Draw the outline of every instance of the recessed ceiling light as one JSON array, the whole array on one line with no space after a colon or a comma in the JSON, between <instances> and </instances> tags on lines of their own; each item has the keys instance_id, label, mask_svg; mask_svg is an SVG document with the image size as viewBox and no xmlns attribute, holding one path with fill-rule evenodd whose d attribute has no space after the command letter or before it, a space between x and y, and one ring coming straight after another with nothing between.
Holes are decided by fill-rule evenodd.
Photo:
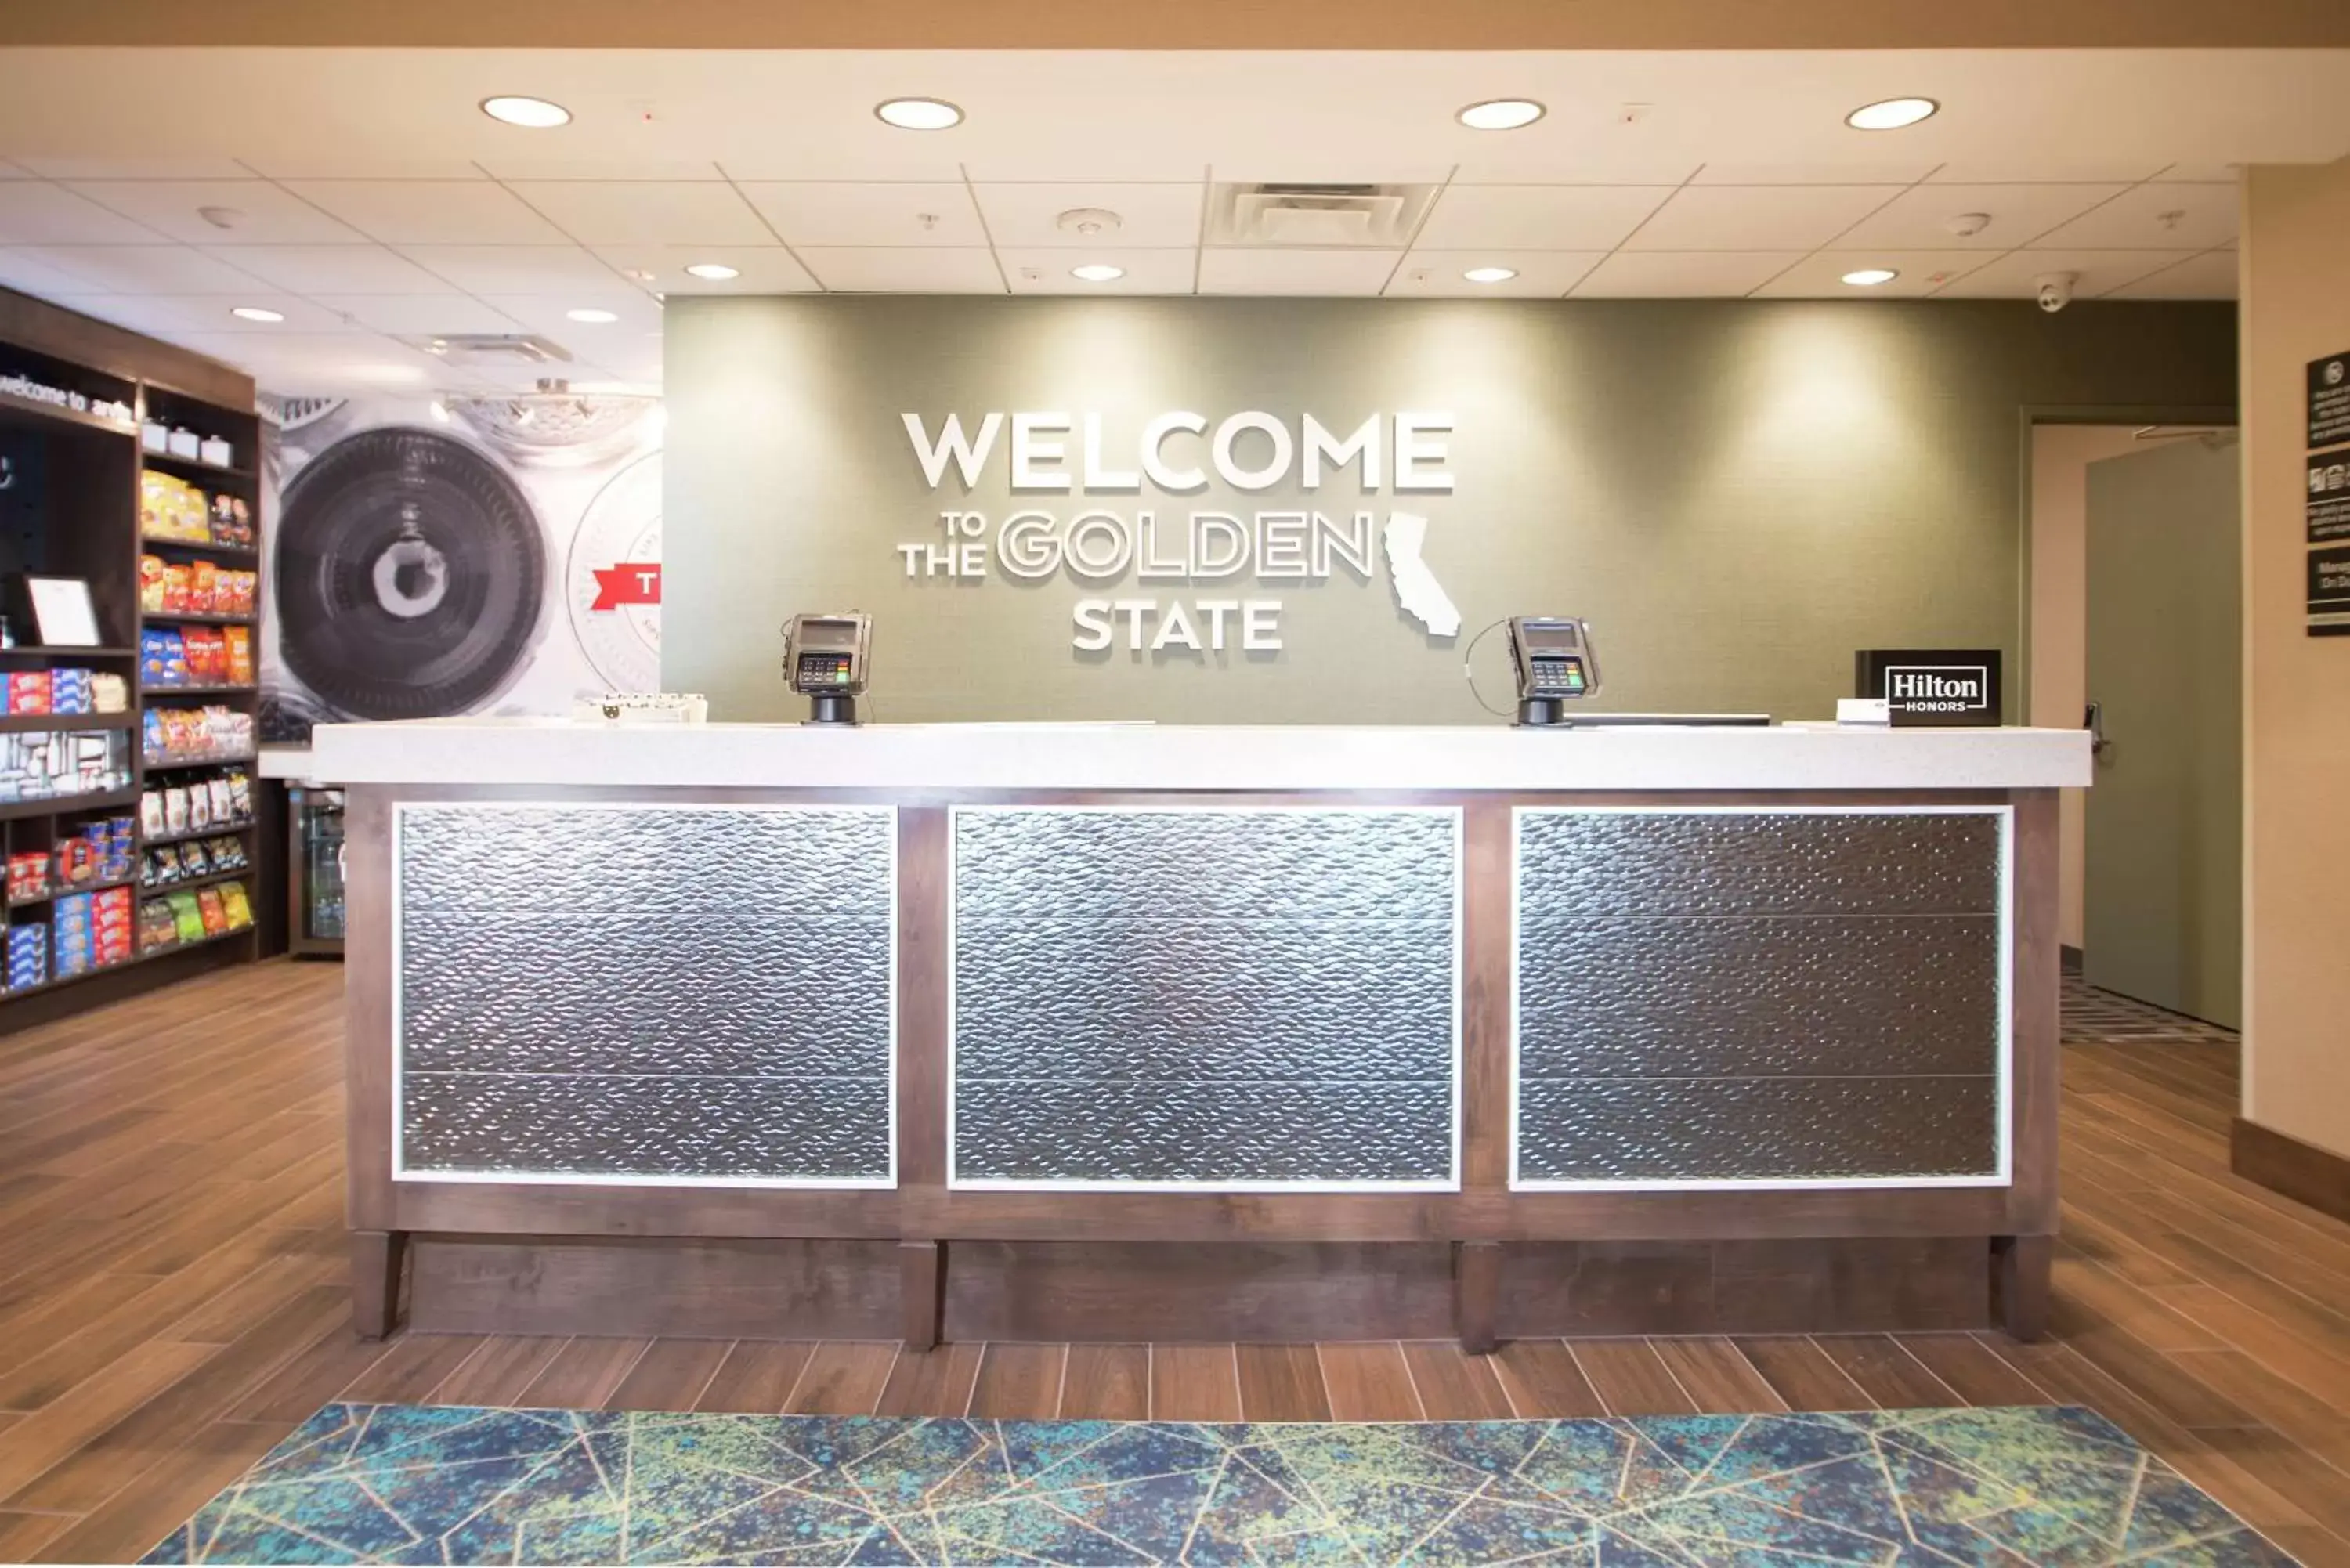
<instances>
[{"instance_id":1,"label":"recessed ceiling light","mask_svg":"<svg viewBox=\"0 0 2350 1568\"><path fill-rule=\"evenodd\" d=\"M232 308L232 314L235 317L245 320L263 323L281 323L286 318L281 312L259 306L240 306Z\"/></svg>"},{"instance_id":2,"label":"recessed ceiling light","mask_svg":"<svg viewBox=\"0 0 2350 1568\"><path fill-rule=\"evenodd\" d=\"M1873 267L1855 270L1843 275L1841 280L1845 284L1856 286L1875 286L1894 281L1899 275L1896 269Z\"/></svg>"},{"instance_id":3,"label":"recessed ceiling light","mask_svg":"<svg viewBox=\"0 0 2350 1568\"><path fill-rule=\"evenodd\" d=\"M609 324L619 320L617 313L607 309L588 307L571 309L566 313L570 320L584 324Z\"/></svg>"},{"instance_id":4,"label":"recessed ceiling light","mask_svg":"<svg viewBox=\"0 0 2350 1568\"><path fill-rule=\"evenodd\" d=\"M963 111L952 103L931 98L904 98L887 100L877 106L874 112L885 122L897 128L918 130L938 130L951 128L963 120Z\"/></svg>"},{"instance_id":5,"label":"recessed ceiling light","mask_svg":"<svg viewBox=\"0 0 2350 1568\"><path fill-rule=\"evenodd\" d=\"M685 267L685 272L694 277L709 281L728 281L741 276L740 269L722 263L710 262L691 265Z\"/></svg>"},{"instance_id":6,"label":"recessed ceiling light","mask_svg":"<svg viewBox=\"0 0 2350 1568\"><path fill-rule=\"evenodd\" d=\"M1471 104L1458 111L1456 118L1463 126L1482 130L1502 130L1521 128L1542 119L1547 110L1542 103L1531 99L1502 99Z\"/></svg>"},{"instance_id":7,"label":"recessed ceiling light","mask_svg":"<svg viewBox=\"0 0 2350 1568\"><path fill-rule=\"evenodd\" d=\"M1886 130L1904 128L1920 122L1935 114L1940 107L1936 100L1923 98L1899 98L1869 104L1856 109L1846 117L1847 126L1866 130Z\"/></svg>"},{"instance_id":8,"label":"recessed ceiling light","mask_svg":"<svg viewBox=\"0 0 2350 1568\"><path fill-rule=\"evenodd\" d=\"M1087 264L1071 268L1071 275L1082 281L1099 283L1113 281L1125 276L1124 268L1107 264Z\"/></svg>"},{"instance_id":9,"label":"recessed ceiling light","mask_svg":"<svg viewBox=\"0 0 2350 1568\"><path fill-rule=\"evenodd\" d=\"M1519 275L1515 268L1488 265L1468 269L1461 275L1467 281L1482 285L1505 282Z\"/></svg>"},{"instance_id":10,"label":"recessed ceiling light","mask_svg":"<svg viewBox=\"0 0 2350 1568\"><path fill-rule=\"evenodd\" d=\"M573 117L567 109L550 101L526 96L491 96L479 105L484 113L504 123L530 129L551 129L567 124Z\"/></svg>"}]
</instances>

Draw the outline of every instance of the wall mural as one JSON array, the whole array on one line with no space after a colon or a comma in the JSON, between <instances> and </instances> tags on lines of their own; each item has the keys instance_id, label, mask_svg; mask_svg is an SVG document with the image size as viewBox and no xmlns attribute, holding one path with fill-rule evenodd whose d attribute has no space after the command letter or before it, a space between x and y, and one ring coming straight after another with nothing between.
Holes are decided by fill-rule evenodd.
<instances>
[{"instance_id":1,"label":"wall mural","mask_svg":"<svg viewBox=\"0 0 2350 1568\"><path fill-rule=\"evenodd\" d=\"M546 392L489 396L390 395L349 400L264 396L264 493L268 548L260 677L265 741L303 742L314 723L476 714L561 714L580 696L657 691L660 681L661 403L656 399Z\"/></svg>"}]
</instances>

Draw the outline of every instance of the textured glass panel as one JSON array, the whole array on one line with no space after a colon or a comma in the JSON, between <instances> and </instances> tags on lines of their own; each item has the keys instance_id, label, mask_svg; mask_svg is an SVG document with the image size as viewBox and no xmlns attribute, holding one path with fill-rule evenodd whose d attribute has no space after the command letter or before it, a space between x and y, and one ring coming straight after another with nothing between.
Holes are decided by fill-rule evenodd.
<instances>
[{"instance_id":1,"label":"textured glass panel","mask_svg":"<svg viewBox=\"0 0 2350 1568\"><path fill-rule=\"evenodd\" d=\"M1430 1042L1449 1043L1452 1023L1453 933L1449 921L1275 920L977 920L962 919L956 954L958 1071L968 1076L1045 1079L1386 1079L1428 1074L1437 1064Z\"/></svg>"},{"instance_id":2,"label":"textured glass panel","mask_svg":"<svg viewBox=\"0 0 2350 1568\"><path fill-rule=\"evenodd\" d=\"M888 1085L878 1079L771 1079L664 1077L633 1080L586 1075L432 1073L403 1079L403 1147L409 1168L440 1171L695 1178L867 1179L888 1174Z\"/></svg>"},{"instance_id":3,"label":"textured glass panel","mask_svg":"<svg viewBox=\"0 0 2350 1568\"><path fill-rule=\"evenodd\" d=\"M1327 1084L1292 1081L1210 1084L1046 1082L999 1079L958 1081L957 1179L1048 1181L1066 1179L1198 1182L1434 1182L1451 1176L1451 1101L1450 1080Z\"/></svg>"},{"instance_id":4,"label":"textured glass panel","mask_svg":"<svg viewBox=\"0 0 2350 1568\"><path fill-rule=\"evenodd\" d=\"M2004 817L1990 813L1578 812L1530 811L1518 815L1518 972L1519 1179L1525 1181L1855 1179L1997 1175L1999 1054L2002 1032L2001 877Z\"/></svg>"},{"instance_id":5,"label":"textured glass panel","mask_svg":"<svg viewBox=\"0 0 2350 1568\"><path fill-rule=\"evenodd\" d=\"M1596 1180L1852 1179L1995 1175L1997 1093L1993 1079L1968 1078L1720 1079L1671 1082L1555 1078L1520 1085L1521 1170L1525 1180Z\"/></svg>"},{"instance_id":6,"label":"textured glass panel","mask_svg":"<svg viewBox=\"0 0 2350 1568\"><path fill-rule=\"evenodd\" d=\"M1999 1036L1999 920L1987 915L1933 918L1695 919L1544 920L1521 929L1520 1070L1525 1076L1592 1075L1638 1077L1995 1072Z\"/></svg>"},{"instance_id":7,"label":"textured glass panel","mask_svg":"<svg viewBox=\"0 0 2350 1568\"><path fill-rule=\"evenodd\" d=\"M1450 812L1082 812L1041 809L957 814L957 913L983 918L1188 918L1369 919L1451 921L1455 909L1451 868L1459 817Z\"/></svg>"},{"instance_id":8,"label":"textured glass panel","mask_svg":"<svg viewBox=\"0 0 2350 1568\"><path fill-rule=\"evenodd\" d=\"M1999 895L2001 817L1991 814L1572 812L1526 812L1519 815L1520 918L1607 915L1911 914L1995 912Z\"/></svg>"},{"instance_id":9,"label":"textured glass panel","mask_svg":"<svg viewBox=\"0 0 2350 1568\"><path fill-rule=\"evenodd\" d=\"M401 1151L403 1170L815 1180L889 1177L894 813L881 808L405 806L400 813Z\"/></svg>"},{"instance_id":10,"label":"textured glass panel","mask_svg":"<svg viewBox=\"0 0 2350 1568\"><path fill-rule=\"evenodd\" d=\"M1247 1183L1441 1182L1452 1179L1458 814L1399 811L958 811L955 820L955 1170L958 1180Z\"/></svg>"}]
</instances>

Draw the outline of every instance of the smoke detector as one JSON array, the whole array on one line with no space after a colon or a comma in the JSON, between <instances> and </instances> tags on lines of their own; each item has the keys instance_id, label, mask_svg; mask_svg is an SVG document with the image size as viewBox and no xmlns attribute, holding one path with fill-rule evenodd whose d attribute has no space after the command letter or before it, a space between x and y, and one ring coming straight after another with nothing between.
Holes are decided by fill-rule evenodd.
<instances>
[{"instance_id":1,"label":"smoke detector","mask_svg":"<svg viewBox=\"0 0 2350 1568\"><path fill-rule=\"evenodd\" d=\"M1119 213L1103 208L1088 207L1067 210L1058 214L1055 224L1060 231L1089 238L1117 233L1123 224Z\"/></svg>"},{"instance_id":2,"label":"smoke detector","mask_svg":"<svg viewBox=\"0 0 2350 1568\"><path fill-rule=\"evenodd\" d=\"M1984 212L1957 213L1946 220L1944 226L1950 234L1961 238L1973 236L1985 231L1992 222L1991 215Z\"/></svg>"},{"instance_id":3,"label":"smoke detector","mask_svg":"<svg viewBox=\"0 0 2350 1568\"><path fill-rule=\"evenodd\" d=\"M1430 184L1273 182L1220 183L1212 188L1207 238L1210 244L1280 247L1399 248L1406 246L1433 199L1437 187Z\"/></svg>"}]
</instances>

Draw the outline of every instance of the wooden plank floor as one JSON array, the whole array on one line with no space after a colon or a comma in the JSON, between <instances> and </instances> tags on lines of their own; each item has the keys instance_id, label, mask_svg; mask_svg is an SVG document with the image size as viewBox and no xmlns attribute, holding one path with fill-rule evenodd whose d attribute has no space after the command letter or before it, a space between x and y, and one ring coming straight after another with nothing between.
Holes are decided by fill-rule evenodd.
<instances>
[{"instance_id":1,"label":"wooden plank floor","mask_svg":"<svg viewBox=\"0 0 2350 1568\"><path fill-rule=\"evenodd\" d=\"M1995 1334L1518 1342L1482 1360L1439 1342L1311 1346L956 1345L913 1355L887 1344L415 1337L360 1345L347 1330L341 1237L339 968L280 962L227 973L0 1042L0 1561L131 1559L327 1399L535 1403L634 1408L1128 1417L1392 1419L2066 1401L2097 1407L2311 1564L2350 1564L2350 1228L2229 1176L2224 1138L2237 1096L2233 1040L2077 993L2067 1021L2064 1239L2057 1269L2057 1339L2023 1347ZM222 1044L211 1020L225 1018L237 1043Z\"/></svg>"}]
</instances>

